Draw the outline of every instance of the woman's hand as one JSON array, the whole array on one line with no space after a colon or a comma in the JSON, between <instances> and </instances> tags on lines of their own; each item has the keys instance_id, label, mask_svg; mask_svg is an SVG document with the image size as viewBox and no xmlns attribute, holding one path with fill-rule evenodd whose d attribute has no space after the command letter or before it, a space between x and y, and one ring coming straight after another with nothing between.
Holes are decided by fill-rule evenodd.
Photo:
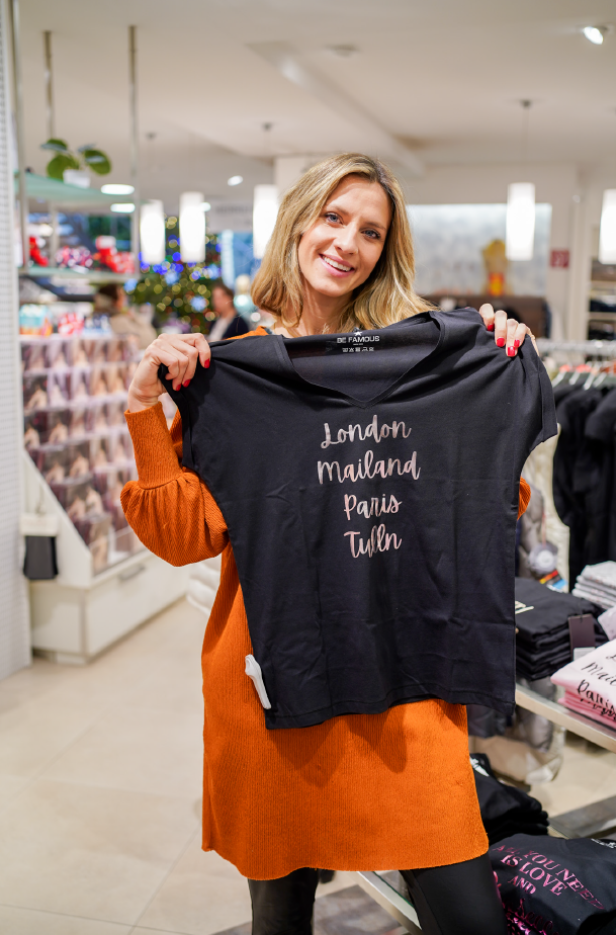
<instances>
[{"instance_id":1,"label":"woman's hand","mask_svg":"<svg viewBox=\"0 0 616 935\"><path fill-rule=\"evenodd\" d=\"M514 319L507 319L506 311L500 310L495 313L491 304L485 304L480 307L479 312L488 330L494 331L496 344L500 347L506 348L507 355L513 357L517 355L517 350L524 343L525 337L529 335L537 354L538 350L534 337L527 325L518 322Z\"/></svg>"},{"instance_id":2,"label":"woman's hand","mask_svg":"<svg viewBox=\"0 0 616 935\"><path fill-rule=\"evenodd\" d=\"M200 333L187 335L169 334L162 334L148 346L135 372L129 388L127 408L131 412L139 411L156 404L160 395L167 390L158 377L158 369L162 363L170 369L165 379L171 381L174 389L178 390L181 385L187 386L194 375L198 360L204 368L210 367L210 348L204 336Z\"/></svg>"}]
</instances>

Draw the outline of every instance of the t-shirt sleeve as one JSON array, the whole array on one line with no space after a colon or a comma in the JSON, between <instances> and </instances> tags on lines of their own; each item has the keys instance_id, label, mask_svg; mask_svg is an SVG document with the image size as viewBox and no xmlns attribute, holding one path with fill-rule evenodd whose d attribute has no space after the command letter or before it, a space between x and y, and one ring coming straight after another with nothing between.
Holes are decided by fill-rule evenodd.
<instances>
[{"instance_id":1,"label":"t-shirt sleeve","mask_svg":"<svg viewBox=\"0 0 616 935\"><path fill-rule=\"evenodd\" d=\"M558 429L556 420L554 394L550 380L543 363L531 343L527 341L528 347L524 346L523 355L523 361L525 376L523 394L522 413L526 426L522 456L522 463L538 445L557 434Z\"/></svg>"}]
</instances>

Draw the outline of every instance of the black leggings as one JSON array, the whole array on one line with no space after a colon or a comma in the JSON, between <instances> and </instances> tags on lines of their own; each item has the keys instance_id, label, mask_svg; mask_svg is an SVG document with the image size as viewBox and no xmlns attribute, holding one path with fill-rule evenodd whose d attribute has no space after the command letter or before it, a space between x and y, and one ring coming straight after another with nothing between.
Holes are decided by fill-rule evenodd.
<instances>
[{"instance_id":1,"label":"black leggings","mask_svg":"<svg viewBox=\"0 0 616 935\"><path fill-rule=\"evenodd\" d=\"M402 871L423 932L427 935L507 935L507 925L487 854L474 859L441 867ZM253 910L253 935L311 935L313 907L318 878L318 869L302 868L282 878L268 881L249 881Z\"/></svg>"}]
</instances>

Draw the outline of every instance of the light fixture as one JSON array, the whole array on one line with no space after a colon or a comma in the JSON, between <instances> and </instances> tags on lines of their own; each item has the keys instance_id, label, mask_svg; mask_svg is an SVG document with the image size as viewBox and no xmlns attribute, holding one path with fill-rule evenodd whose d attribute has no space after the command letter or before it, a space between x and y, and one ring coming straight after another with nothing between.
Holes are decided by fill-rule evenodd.
<instances>
[{"instance_id":1,"label":"light fixture","mask_svg":"<svg viewBox=\"0 0 616 935\"><path fill-rule=\"evenodd\" d=\"M606 27L587 26L582 28L582 31L585 37L592 43L596 45L600 45L603 44L605 34L607 30Z\"/></svg>"},{"instance_id":2,"label":"light fixture","mask_svg":"<svg viewBox=\"0 0 616 935\"><path fill-rule=\"evenodd\" d=\"M201 203L201 210L205 212L209 211L211 209L211 205L209 202L205 201Z\"/></svg>"},{"instance_id":3,"label":"light fixture","mask_svg":"<svg viewBox=\"0 0 616 935\"><path fill-rule=\"evenodd\" d=\"M121 196L124 195L131 195L134 191L134 186L126 184L113 183L103 184L100 191L104 194Z\"/></svg>"},{"instance_id":4,"label":"light fixture","mask_svg":"<svg viewBox=\"0 0 616 935\"><path fill-rule=\"evenodd\" d=\"M117 213L130 214L134 212L135 208L135 204L127 202L125 203L116 203L110 205L110 211Z\"/></svg>"},{"instance_id":5,"label":"light fixture","mask_svg":"<svg viewBox=\"0 0 616 935\"><path fill-rule=\"evenodd\" d=\"M527 261L533 258L535 219L535 186L531 183L513 183L508 186L508 196L506 222L506 253L507 259L517 261Z\"/></svg>"},{"instance_id":6,"label":"light fixture","mask_svg":"<svg viewBox=\"0 0 616 935\"><path fill-rule=\"evenodd\" d=\"M243 181L243 177L240 175L236 175L231 177L227 180L227 184L232 187L241 184Z\"/></svg>"},{"instance_id":7,"label":"light fixture","mask_svg":"<svg viewBox=\"0 0 616 935\"><path fill-rule=\"evenodd\" d=\"M198 263L205 261L205 214L202 206L204 199L203 192L184 192L180 197L179 225L180 241L180 253L183 263Z\"/></svg>"},{"instance_id":8,"label":"light fixture","mask_svg":"<svg viewBox=\"0 0 616 935\"><path fill-rule=\"evenodd\" d=\"M165 259L165 219L162 201L152 200L142 205L140 213L140 234L142 262L149 266L163 263Z\"/></svg>"},{"instance_id":9,"label":"light fixture","mask_svg":"<svg viewBox=\"0 0 616 935\"><path fill-rule=\"evenodd\" d=\"M600 229L599 252L599 261L603 264L612 264L616 263L616 189L604 190Z\"/></svg>"},{"instance_id":10,"label":"light fixture","mask_svg":"<svg viewBox=\"0 0 616 935\"><path fill-rule=\"evenodd\" d=\"M268 242L275 226L278 210L278 186L269 184L256 185L254 189L253 214L253 254L255 258L262 259Z\"/></svg>"},{"instance_id":11,"label":"light fixture","mask_svg":"<svg viewBox=\"0 0 616 935\"><path fill-rule=\"evenodd\" d=\"M527 182L511 183L508 187L508 193L506 219L506 256L509 261L532 261L534 248L535 214L535 187L533 183ZM519 101L523 109L522 144L522 162L526 163L527 159L528 137L528 123L529 113L532 103L529 99Z\"/></svg>"}]
</instances>

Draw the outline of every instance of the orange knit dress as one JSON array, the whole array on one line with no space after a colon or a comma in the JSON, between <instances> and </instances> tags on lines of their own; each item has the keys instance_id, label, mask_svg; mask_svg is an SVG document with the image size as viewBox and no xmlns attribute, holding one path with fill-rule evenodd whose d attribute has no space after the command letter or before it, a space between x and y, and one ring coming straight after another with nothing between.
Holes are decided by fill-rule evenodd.
<instances>
[{"instance_id":1,"label":"orange knit dress","mask_svg":"<svg viewBox=\"0 0 616 935\"><path fill-rule=\"evenodd\" d=\"M244 672L244 657L252 652L243 598L234 557L223 516L207 487L195 474L181 467L181 421L177 413L170 433L160 404L126 416L134 445L139 480L126 484L121 499L128 521L146 547L174 566L194 563L222 553L221 582L205 633L202 655L204 715L203 850L215 850L251 879L274 879L301 867L347 870L409 869L450 864L477 857L487 851L488 841L481 820L469 756L465 707L432 699L396 706L381 714L353 714L337 717L313 727L267 731L255 688ZM519 513L525 510L531 495L527 483L521 481Z\"/></svg>"}]
</instances>

